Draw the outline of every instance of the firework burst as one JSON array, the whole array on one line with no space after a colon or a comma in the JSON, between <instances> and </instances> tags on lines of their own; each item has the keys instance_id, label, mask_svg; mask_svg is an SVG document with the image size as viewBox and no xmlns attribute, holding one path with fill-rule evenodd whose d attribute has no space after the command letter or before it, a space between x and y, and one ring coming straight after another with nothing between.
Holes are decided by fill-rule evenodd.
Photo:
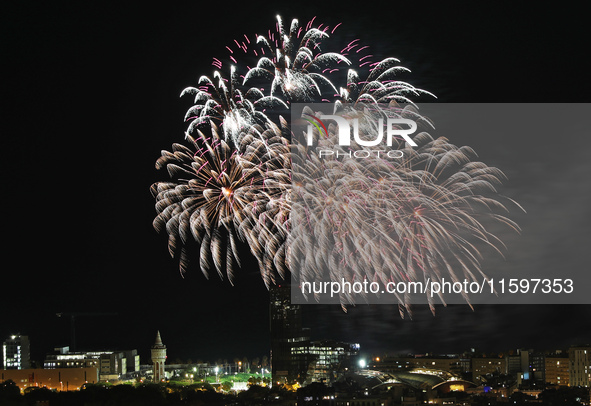
<instances>
[{"instance_id":1,"label":"firework burst","mask_svg":"<svg viewBox=\"0 0 591 406\"><path fill-rule=\"evenodd\" d=\"M235 149L240 143L240 136L255 129L256 125L264 126L270 123L269 119L260 109L277 105L287 108L283 101L271 96L266 96L257 88L243 89L238 82L237 76L234 66L230 72L230 80L224 78L220 72L216 71L213 79L203 75L199 80L199 87L188 87L182 91L181 96L194 95L194 101L195 105L188 110L184 120L190 122L187 133L192 134L199 130L208 130L212 124L221 125L223 133L223 139L231 143ZM259 139L263 139L262 134L257 134Z\"/></svg>"},{"instance_id":2,"label":"firework burst","mask_svg":"<svg viewBox=\"0 0 591 406\"><path fill-rule=\"evenodd\" d=\"M179 257L181 272L186 272L188 259L187 244L192 239L199 245L200 267L208 277L211 269L232 281L235 265L240 263L238 241L246 242L257 261L267 287L291 273L300 281L321 279L322 269L330 269L329 279L366 279L384 282L403 280L413 281L449 275L454 280L464 279L473 280L481 273L478 241L500 251L503 243L487 230L483 217L492 218L518 229L512 221L496 212L505 208L493 194L503 175L500 171L473 160L475 155L469 147L458 148L443 138L433 139L425 132L413 137L418 147L412 148L402 142L392 147L402 152L403 158L393 161L377 156L363 160L320 159L317 149L294 144L292 130L283 117L298 102L330 102L335 113L351 115L363 112L386 117L389 109L379 104L413 103L414 98L433 95L397 78L408 71L394 57L374 62L366 47L360 45L359 40L352 41L339 52L323 52L324 44L337 27L313 27L313 21L302 27L294 19L288 29L278 17L275 32L234 41L235 47L227 47L233 64L228 68L218 59L213 59L216 70L212 77L202 76L195 87L187 87L181 95L194 95L193 105L184 117L189 124L184 145L174 144L171 153L165 150L155 166L168 169L172 181L155 183L152 187L158 213L153 227L168 234L170 255ZM323 140L315 133L317 146L337 148L334 125ZM412 108L404 111L420 122L429 123ZM409 304L408 296L400 295L396 297L402 306ZM357 149L373 154L375 149L356 145ZM353 298L343 295L340 302L349 304ZM371 128L361 128L362 134L371 134Z\"/></svg>"},{"instance_id":3,"label":"firework burst","mask_svg":"<svg viewBox=\"0 0 591 406\"><path fill-rule=\"evenodd\" d=\"M412 138L418 147L410 147L404 140L395 141L392 149L398 152L397 159L384 158L382 147L363 147L353 142L349 149L365 159L351 158L343 147L339 146L336 125L329 125L327 136L318 136L314 148L298 143L292 144L292 176L294 186L292 192L292 224L289 246L292 251L290 266L297 282L350 281L377 281L383 286L393 282L440 281L444 276L453 282L465 280L475 281L484 276L481 270L482 249L487 246L500 253L504 247L500 239L487 230L485 224L492 218L519 232L518 226L503 214L509 211L496 195L496 189L505 177L501 170L473 160L477 156L470 147L457 147L444 138L434 139L425 131ZM406 107L398 117L411 116L420 122L425 123L414 109ZM349 293L340 292L340 303L355 303L360 300ZM375 128L360 124L361 138L375 133ZM411 301L410 294L395 294L398 302L407 306ZM322 157L321 151L337 151L341 153ZM375 114L386 115L391 109L381 108ZM304 110L304 114L321 117L320 113ZM355 113L350 109L340 113L350 117ZM429 304L433 310L433 297L427 296ZM368 115L367 107L362 114Z\"/></svg>"},{"instance_id":4,"label":"firework burst","mask_svg":"<svg viewBox=\"0 0 591 406\"><path fill-rule=\"evenodd\" d=\"M262 56L258 61L256 67L249 70L244 79L245 83L256 77L271 79L270 92L271 96L279 94L289 102L309 102L317 100L326 92L322 89L328 89L329 94L335 95L338 91L333 83L321 73L324 69L330 72L332 67L342 63L348 65L352 64L345 56L339 53L331 52L324 53L320 51L321 41L329 36L326 29L310 28L304 31L300 28L297 20L293 20L289 32L285 31L281 18L278 16L277 31L277 38L271 35L257 37L257 42L270 53L270 57Z\"/></svg>"},{"instance_id":5,"label":"firework burst","mask_svg":"<svg viewBox=\"0 0 591 406\"><path fill-rule=\"evenodd\" d=\"M196 87L186 87L180 96L194 95L194 104L185 114L185 121L189 122L188 133L192 134L196 129L205 130L213 122L222 128L225 140L234 144L239 142L238 137L254 124L264 125L270 121L278 122L279 114L289 114L289 104L299 102L323 102L350 103L371 101L381 103L393 101L402 102L411 102L411 97L433 94L396 79L399 74L409 72L407 68L398 65L399 60L390 57L378 62L372 62L370 53L366 55L367 47L359 46L359 40L352 41L339 52L322 52L322 44L338 27L313 27L311 22L302 28L295 18L287 31L280 17L277 17L276 32L256 36L252 41L245 35L242 41L235 40L235 49L228 47L233 64L225 69L230 71L227 78L220 72L225 68L219 59L214 59L215 70L213 77L201 76ZM243 72L236 58L241 53L249 59L256 58L256 64ZM346 75L341 73L344 68L352 65L352 60L356 61L357 69L347 69ZM368 71L367 79L361 79L359 71ZM345 80L340 86L335 80Z\"/></svg>"},{"instance_id":6,"label":"firework burst","mask_svg":"<svg viewBox=\"0 0 591 406\"><path fill-rule=\"evenodd\" d=\"M189 147L174 143L172 152L164 151L156 164L157 169L166 168L173 181L156 183L152 187L152 192L156 199L156 208L158 215L154 221L154 227L159 231L166 231L169 237L169 251L172 256L179 255L181 272L186 272L189 257L185 247L191 238L200 245L200 266L207 278L212 265L223 279L226 275L232 283L234 266L240 263L237 239L248 244L253 254L262 261L267 247L259 243L253 230L259 230L266 221L264 209L285 194L289 180L289 171L285 161L288 156L288 145L275 126L270 126L265 130L256 126L241 137L242 141L235 150L219 137L214 126L211 136L207 137L201 133L199 138L186 137ZM273 279L261 267L268 284Z\"/></svg>"}]
</instances>

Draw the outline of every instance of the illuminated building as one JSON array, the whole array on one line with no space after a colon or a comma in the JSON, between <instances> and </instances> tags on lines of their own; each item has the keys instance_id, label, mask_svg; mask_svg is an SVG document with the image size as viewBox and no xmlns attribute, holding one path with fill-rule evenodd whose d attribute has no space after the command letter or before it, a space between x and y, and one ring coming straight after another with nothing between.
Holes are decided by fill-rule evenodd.
<instances>
[{"instance_id":1,"label":"illuminated building","mask_svg":"<svg viewBox=\"0 0 591 406\"><path fill-rule=\"evenodd\" d=\"M405 357L399 357L384 357L380 358L378 357L374 359L370 362L370 368L381 371L386 372L391 372L404 369L408 369L415 366L411 362L415 358Z\"/></svg>"},{"instance_id":2,"label":"illuminated building","mask_svg":"<svg viewBox=\"0 0 591 406\"><path fill-rule=\"evenodd\" d=\"M156 337L155 343L151 349L151 357L153 364L153 382L159 382L165 379L165 370L164 366L167 358L166 353L166 347L163 343L159 332L158 330Z\"/></svg>"},{"instance_id":3,"label":"illuminated building","mask_svg":"<svg viewBox=\"0 0 591 406\"><path fill-rule=\"evenodd\" d=\"M137 350L119 351L99 351L73 352L69 351L69 346L54 348L55 352L51 354L47 354L43 365L45 369L74 368L83 368L96 367L99 371L101 381L105 381L119 378L123 375L133 372L139 372L139 355L137 355Z\"/></svg>"},{"instance_id":4,"label":"illuminated building","mask_svg":"<svg viewBox=\"0 0 591 406\"><path fill-rule=\"evenodd\" d=\"M547 355L545 358L545 382L549 385L568 386L570 381L569 372L569 361L568 357L564 356L556 355Z\"/></svg>"},{"instance_id":5,"label":"illuminated building","mask_svg":"<svg viewBox=\"0 0 591 406\"><path fill-rule=\"evenodd\" d=\"M416 368L443 371L458 375L462 375L471 372L471 360L468 358L460 358L459 355L444 355L440 356L429 356L393 357L377 358L371 361L370 367L385 372L394 372L403 370Z\"/></svg>"},{"instance_id":6,"label":"illuminated building","mask_svg":"<svg viewBox=\"0 0 591 406\"><path fill-rule=\"evenodd\" d=\"M2 350L3 370L15 369L26 369L30 368L30 348L28 336L16 335L12 335L3 342Z\"/></svg>"},{"instance_id":7,"label":"illuminated building","mask_svg":"<svg viewBox=\"0 0 591 406\"><path fill-rule=\"evenodd\" d=\"M519 349L517 351L517 355L510 355L506 357L506 374L516 375L522 373L526 373L530 372L530 355L531 351Z\"/></svg>"},{"instance_id":8,"label":"illuminated building","mask_svg":"<svg viewBox=\"0 0 591 406\"><path fill-rule=\"evenodd\" d=\"M289 286L277 286L270 289L270 321L272 378L274 383L317 382L324 380L331 383L335 377L347 367L351 356L356 355L359 350L359 345L343 343L328 340L324 341L310 342L310 333L308 329L302 327L301 305L291 303L291 290Z\"/></svg>"},{"instance_id":9,"label":"illuminated building","mask_svg":"<svg viewBox=\"0 0 591 406\"><path fill-rule=\"evenodd\" d=\"M47 354L44 361L43 366L46 369L70 368L99 367L99 361L100 355L104 352L70 352L68 346L64 347L58 347L54 349L55 353Z\"/></svg>"},{"instance_id":10,"label":"illuminated building","mask_svg":"<svg viewBox=\"0 0 591 406\"><path fill-rule=\"evenodd\" d=\"M584 346L579 347L571 347L569 350L569 372L570 386L576 386L591 387L591 346Z\"/></svg>"},{"instance_id":11,"label":"illuminated building","mask_svg":"<svg viewBox=\"0 0 591 406\"><path fill-rule=\"evenodd\" d=\"M422 368L434 370L439 370L448 372L452 372L454 368L458 362L458 358L442 357L417 357L411 358L409 360L410 365L415 368Z\"/></svg>"},{"instance_id":12,"label":"illuminated building","mask_svg":"<svg viewBox=\"0 0 591 406\"><path fill-rule=\"evenodd\" d=\"M532 352L530 355L530 364L531 378L535 384L539 384L543 385L546 381L545 374L546 368L545 359L548 354L546 354L539 352Z\"/></svg>"},{"instance_id":13,"label":"illuminated building","mask_svg":"<svg viewBox=\"0 0 591 406\"><path fill-rule=\"evenodd\" d=\"M330 385L352 367L355 362L354 358L358 353L360 348L359 344L350 344L329 340L312 342L306 346L293 347L291 351L292 356L306 361L307 367L305 383L318 382L324 382Z\"/></svg>"},{"instance_id":14,"label":"illuminated building","mask_svg":"<svg viewBox=\"0 0 591 406\"><path fill-rule=\"evenodd\" d=\"M309 347L309 329L302 329L302 318L300 305L291 303L291 291L289 286L273 286L270 291L270 324L271 346L271 360L272 376L273 382L287 383L291 383L302 379L307 370L307 360L306 355L298 351L292 353L292 349L299 347Z\"/></svg>"},{"instance_id":15,"label":"illuminated building","mask_svg":"<svg viewBox=\"0 0 591 406\"><path fill-rule=\"evenodd\" d=\"M516 377L518 385L530 385L536 381L540 383L544 383L544 355L539 353L538 354L534 354L533 350L517 349L517 355L509 355L505 357L506 374Z\"/></svg>"},{"instance_id":16,"label":"illuminated building","mask_svg":"<svg viewBox=\"0 0 591 406\"><path fill-rule=\"evenodd\" d=\"M478 379L478 377L483 376L489 374L499 373L504 372L506 368L506 363L504 359L498 358L478 358L474 357L476 358L472 358L472 371L473 379Z\"/></svg>"}]
</instances>

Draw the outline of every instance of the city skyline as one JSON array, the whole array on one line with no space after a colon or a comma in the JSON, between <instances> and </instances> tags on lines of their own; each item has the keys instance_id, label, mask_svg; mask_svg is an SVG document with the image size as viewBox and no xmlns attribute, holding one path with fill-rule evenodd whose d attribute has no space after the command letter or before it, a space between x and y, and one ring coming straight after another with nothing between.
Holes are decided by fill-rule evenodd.
<instances>
[{"instance_id":1,"label":"city skyline","mask_svg":"<svg viewBox=\"0 0 591 406\"><path fill-rule=\"evenodd\" d=\"M158 331L151 351L151 363L141 363L136 349L97 351L70 351L68 347L57 348L46 356L41 369L38 365L29 365L28 336L9 336L3 343L4 364L2 380L20 382L21 389L44 384L59 391L78 390L83 383L97 384L109 382L114 384L133 383L140 385L147 381L185 386L200 382L221 383L226 393L234 385L234 390L243 391L259 373L272 375L273 386L284 384L291 390L319 383L335 388L354 375L371 377L380 374L408 384L408 379L430 380L439 377L431 385L447 381L456 382L461 381L473 389L472 394L485 393L493 387L503 392L502 397L508 397L515 388L536 396L542 391L568 387L589 387L591 378L589 371L591 345L571 346L567 349L548 351L530 347L513 349L499 353L482 352L475 348L459 353L389 353L373 354L367 358L359 354L359 344L339 342L335 340L310 341L309 330L300 325L300 307L286 302L289 291L274 290L271 306L277 309L277 318L273 319L272 350L280 356L273 357L269 366L267 358L220 360L214 362L167 360L166 347ZM66 378L64 383L59 378L62 374ZM243 382L236 386L233 382ZM467 391L463 388L454 390Z\"/></svg>"},{"instance_id":2,"label":"city skyline","mask_svg":"<svg viewBox=\"0 0 591 406\"><path fill-rule=\"evenodd\" d=\"M247 17L226 15L225 24L207 24L181 8L154 9L123 6L115 12L91 5L69 8L14 6L3 13L10 80L5 84L3 138L5 191L3 231L11 237L5 246L4 293L8 307L0 320L0 337L19 333L30 336L33 354L44 354L53 346L68 345L70 329L67 319L56 317L56 312L118 313L114 316L87 317L76 320L79 347L114 346L150 349L156 329L162 331L171 357L198 359L202 354L232 352L231 356L262 356L270 345L268 331L268 294L254 261L245 261L234 286L216 279L206 280L196 265L181 279L176 262L168 257L164 238L151 227L155 213L148 187L161 176L153 169L160 150L181 139L186 126L182 119L189 102L177 97L184 87L194 85L200 75L213 72L212 58L227 54L225 48L235 37L272 27L276 13L306 21L317 14L319 23L339 24L374 48L376 54L398 57L413 72L405 77L415 86L434 92L442 102L589 102L589 85L582 75L587 69L577 56L586 40L573 12L537 6L538 17L531 20L529 10L515 5L486 11L464 4L459 11L438 4L430 15L421 14L418 6L402 6L409 15L390 27L388 18L372 12L354 16L325 9L303 12L298 6L247 11ZM508 346L535 339L546 346L555 342L561 347L591 341L591 305L521 305L437 307L434 318L425 306L416 305L413 320L401 320L394 306L357 306L346 314L338 307L310 305L304 309L304 322L318 337L364 343L368 351L381 349L429 351L429 346L451 349L475 342L481 347ZM515 252L508 246L508 255L516 258L540 253L537 263L588 269L589 184L585 181L590 169L585 155L590 139L577 134L569 152L556 158L559 142L525 137L515 143L531 155L519 165L507 167L510 193L528 192L524 236L539 235L539 246L525 245L531 251ZM492 141L473 140L480 158L507 164L516 157L499 154ZM541 327L548 322L560 327L546 331ZM13 270L8 263L14 257L19 263ZM535 177L536 172L554 177Z\"/></svg>"},{"instance_id":3,"label":"city skyline","mask_svg":"<svg viewBox=\"0 0 591 406\"><path fill-rule=\"evenodd\" d=\"M439 309L435 318L427 307L419 307L413 321L400 319L395 306L370 306L350 310L348 315L333 306L323 305L321 317L310 317L318 314L317 305L302 305L303 327L308 329L312 341L333 340L360 344L360 356L366 358L374 356L412 354L461 354L472 349L484 353L509 353L523 348L544 351L566 350L571 346L588 345L591 341L588 331L588 314L576 314L580 321L574 330L571 325L571 319L560 316L559 312L553 314L560 320L548 328L539 328L541 322L556 310L554 306L519 306L521 318L515 317L515 311L508 306L484 306L472 312L467 306L455 305ZM234 339L226 340L221 338L225 333L213 334L208 344L205 340L189 343L182 336L182 329L167 329L166 341L174 343L169 348L170 363L181 363L202 361L211 363L245 357L249 359L269 357L271 346L270 333L263 326L256 334L236 334ZM96 334L91 331L103 328L108 324L117 332L117 323L86 320L82 332L85 339L79 346L80 351L124 350L137 349L144 365L150 357L150 349L153 344L153 332L147 332L150 338L133 336L125 338L117 334L108 338L103 334ZM69 345L70 334L62 334L59 341L42 340L31 341L31 361L41 366L46 355L58 347ZM438 332L446 331L446 335L434 340L432 334ZM545 307L549 314L540 315L539 309ZM253 337L262 337L259 343L253 342ZM490 321L482 323L477 321L484 317ZM389 307L391 312L387 313L382 310ZM328 317L332 323L325 323ZM567 309L573 306L562 306Z\"/></svg>"}]
</instances>

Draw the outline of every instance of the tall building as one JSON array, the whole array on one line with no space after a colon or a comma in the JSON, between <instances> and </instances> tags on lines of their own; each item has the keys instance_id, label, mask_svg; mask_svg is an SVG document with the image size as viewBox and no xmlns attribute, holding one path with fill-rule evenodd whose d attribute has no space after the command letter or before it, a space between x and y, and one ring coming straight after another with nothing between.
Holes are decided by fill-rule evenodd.
<instances>
[{"instance_id":1,"label":"tall building","mask_svg":"<svg viewBox=\"0 0 591 406\"><path fill-rule=\"evenodd\" d=\"M530 355L530 378L537 384L544 385L546 381L545 370L546 372L546 361L545 361L547 354L543 352L532 352Z\"/></svg>"},{"instance_id":2,"label":"tall building","mask_svg":"<svg viewBox=\"0 0 591 406\"><path fill-rule=\"evenodd\" d=\"M160 333L158 330L156 337L155 343L151 349L151 357L153 364L153 382L159 382L165 379L165 369L164 367L167 356L166 355L166 346L163 344Z\"/></svg>"},{"instance_id":3,"label":"tall building","mask_svg":"<svg viewBox=\"0 0 591 406\"><path fill-rule=\"evenodd\" d=\"M308 347L310 342L309 330L302 328L301 305L291 303L291 291L289 286L273 286L270 291L270 324L271 346L271 365L273 382L290 383L301 380L308 367L305 355L292 350L299 347Z\"/></svg>"},{"instance_id":4,"label":"tall building","mask_svg":"<svg viewBox=\"0 0 591 406\"><path fill-rule=\"evenodd\" d=\"M591 346L583 346L579 347L571 347L569 350L569 381L570 386L576 386L591 387Z\"/></svg>"},{"instance_id":5,"label":"tall building","mask_svg":"<svg viewBox=\"0 0 591 406\"><path fill-rule=\"evenodd\" d=\"M3 342L2 351L3 369L7 370L12 369L30 369L30 348L28 336L13 335Z\"/></svg>"},{"instance_id":6,"label":"tall building","mask_svg":"<svg viewBox=\"0 0 591 406\"><path fill-rule=\"evenodd\" d=\"M531 383L535 381L542 383L544 382L544 354L534 354L534 350L517 349L517 354L513 355L509 355L505 357L506 365L506 373L517 378L518 384L521 385L528 381Z\"/></svg>"},{"instance_id":7,"label":"tall building","mask_svg":"<svg viewBox=\"0 0 591 406\"><path fill-rule=\"evenodd\" d=\"M546 384L550 385L561 386L569 386L569 360L567 356L559 353L555 354L550 354L545 357L545 380Z\"/></svg>"}]
</instances>

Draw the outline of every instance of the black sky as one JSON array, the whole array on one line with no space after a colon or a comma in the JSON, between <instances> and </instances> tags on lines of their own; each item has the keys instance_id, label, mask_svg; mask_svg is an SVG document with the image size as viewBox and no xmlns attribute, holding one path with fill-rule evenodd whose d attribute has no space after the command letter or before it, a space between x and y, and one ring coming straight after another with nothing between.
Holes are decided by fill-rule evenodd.
<instances>
[{"instance_id":1,"label":"black sky","mask_svg":"<svg viewBox=\"0 0 591 406\"><path fill-rule=\"evenodd\" d=\"M2 96L2 215L3 249L0 339L18 331L31 337L33 355L38 358L54 346L68 344L69 323L55 316L56 312L118 312L118 317L84 317L78 320L78 347L138 347L145 360L158 328L173 358L212 359L265 355L268 350L268 294L255 268L246 264L235 286L214 279L207 282L197 267L182 280L166 249L166 237L156 234L151 225L155 212L148 186L164 177L153 168L160 151L183 139L183 116L191 102L178 97L182 89L195 84L199 76L213 73L212 57L226 57L225 46L237 37L273 29L276 14L306 22L312 17L332 26L342 21L339 42L361 37L377 57L395 56L413 72L405 80L438 95L438 102L539 102L548 103L589 102L588 26L574 3L538 2L531 8L511 2L397 2L349 3L319 8L318 2L300 2L279 6L277 2L208 3L188 2L173 6L139 3L113 6L97 3L64 6L29 2L1 7ZM591 342L591 306L506 305L440 308L434 318L427 309L417 307L413 320L401 320L394 309L386 307L359 307L346 314L335 308L308 307L305 321L317 339L325 336L360 342L365 350L457 352L474 345L488 351L522 347L560 347L579 342ZM578 179L562 179L575 201L589 173L577 171ZM565 150L556 164L573 168L585 159L580 147L577 155ZM589 210L582 213L577 245L588 245ZM552 220L559 222L563 213L556 213ZM588 271L588 263L574 261ZM588 142L579 143L587 150Z\"/></svg>"}]
</instances>

